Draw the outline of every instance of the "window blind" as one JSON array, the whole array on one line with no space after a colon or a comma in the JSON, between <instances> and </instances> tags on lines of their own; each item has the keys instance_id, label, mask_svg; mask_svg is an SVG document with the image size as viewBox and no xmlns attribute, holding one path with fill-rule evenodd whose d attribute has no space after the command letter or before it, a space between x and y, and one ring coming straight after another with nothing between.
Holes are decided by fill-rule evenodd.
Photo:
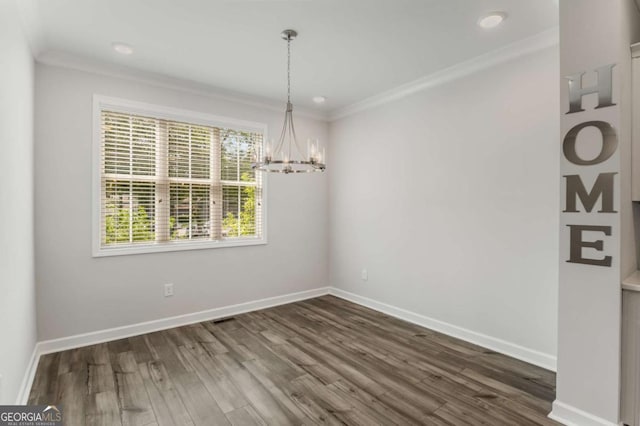
<instances>
[{"instance_id":1,"label":"window blind","mask_svg":"<svg viewBox=\"0 0 640 426\"><path fill-rule=\"evenodd\" d=\"M263 137L262 133L188 123L107 110L101 110L101 151L100 248L166 244L187 244L191 242L235 240L261 237L263 232L262 215L262 178L251 169L251 162Z\"/></svg>"}]
</instances>

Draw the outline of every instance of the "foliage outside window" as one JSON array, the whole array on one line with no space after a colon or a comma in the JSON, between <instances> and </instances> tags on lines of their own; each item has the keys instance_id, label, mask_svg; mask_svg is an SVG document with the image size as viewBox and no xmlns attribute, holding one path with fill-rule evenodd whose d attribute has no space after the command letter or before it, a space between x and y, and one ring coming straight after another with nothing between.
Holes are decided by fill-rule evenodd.
<instances>
[{"instance_id":1,"label":"foliage outside window","mask_svg":"<svg viewBox=\"0 0 640 426\"><path fill-rule=\"evenodd\" d=\"M100 249L154 246L177 246L190 244L238 242L262 239L262 187L261 176L251 169L251 162L262 140L262 132L212 126L102 109L100 139Z\"/></svg>"}]
</instances>

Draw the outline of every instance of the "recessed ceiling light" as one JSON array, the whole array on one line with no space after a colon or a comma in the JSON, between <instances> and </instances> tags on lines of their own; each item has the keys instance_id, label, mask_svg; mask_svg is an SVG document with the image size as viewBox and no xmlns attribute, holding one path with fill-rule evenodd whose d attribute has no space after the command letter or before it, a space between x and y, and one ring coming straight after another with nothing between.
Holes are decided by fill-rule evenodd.
<instances>
[{"instance_id":1,"label":"recessed ceiling light","mask_svg":"<svg viewBox=\"0 0 640 426\"><path fill-rule=\"evenodd\" d=\"M478 20L478 25L485 29L489 29L494 28L501 24L507 17L507 14L504 12L492 12Z\"/></svg>"},{"instance_id":2,"label":"recessed ceiling light","mask_svg":"<svg viewBox=\"0 0 640 426\"><path fill-rule=\"evenodd\" d=\"M327 98L323 96L316 96L312 99L314 103L318 104L322 104L326 102Z\"/></svg>"},{"instance_id":3,"label":"recessed ceiling light","mask_svg":"<svg viewBox=\"0 0 640 426\"><path fill-rule=\"evenodd\" d=\"M131 55L133 52L133 47L130 45L125 43L119 42L115 42L113 43L112 44L112 48L118 53L124 55Z\"/></svg>"}]
</instances>

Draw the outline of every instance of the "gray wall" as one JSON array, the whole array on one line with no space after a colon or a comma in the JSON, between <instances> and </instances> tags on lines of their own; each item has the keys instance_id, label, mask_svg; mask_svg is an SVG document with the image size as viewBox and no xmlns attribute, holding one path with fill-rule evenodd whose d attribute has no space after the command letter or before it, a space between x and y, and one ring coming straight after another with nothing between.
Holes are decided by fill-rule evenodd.
<instances>
[{"instance_id":1,"label":"gray wall","mask_svg":"<svg viewBox=\"0 0 640 426\"><path fill-rule=\"evenodd\" d=\"M558 91L559 55L557 47L549 48L332 123L330 129L330 283L340 289L555 357L556 349L558 226L558 175L559 95ZM368 268L369 281L360 280L361 268Z\"/></svg>"},{"instance_id":2,"label":"gray wall","mask_svg":"<svg viewBox=\"0 0 640 426\"><path fill-rule=\"evenodd\" d=\"M13 1L0 1L0 96L0 146L2 150L0 157L0 376L0 404L14 404L24 375L36 341L35 290L33 264L33 60L21 27L19 18Z\"/></svg>"},{"instance_id":3,"label":"gray wall","mask_svg":"<svg viewBox=\"0 0 640 426\"><path fill-rule=\"evenodd\" d=\"M40 341L147 321L327 286L327 176L319 174L300 176L269 176L268 207L268 245L98 258L91 258L92 95L98 94L252 121L267 123L271 132L278 132L282 122L282 113L140 82L46 65L38 64L36 68L36 126L35 130L36 198L36 279L38 291L38 326ZM329 135L327 123L296 117L297 134L302 137L319 137L325 144ZM175 283L175 297L163 298L162 285L169 282Z\"/></svg>"}]
</instances>

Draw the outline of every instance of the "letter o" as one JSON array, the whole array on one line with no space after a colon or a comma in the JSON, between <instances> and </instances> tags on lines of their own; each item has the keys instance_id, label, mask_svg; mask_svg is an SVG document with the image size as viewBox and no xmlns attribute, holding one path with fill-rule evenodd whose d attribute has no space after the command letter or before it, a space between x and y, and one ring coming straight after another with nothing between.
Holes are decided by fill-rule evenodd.
<instances>
[{"instance_id":1,"label":"letter o","mask_svg":"<svg viewBox=\"0 0 640 426\"><path fill-rule=\"evenodd\" d=\"M618 139L615 129L609 123L602 121L590 121L574 126L566 135L563 142L563 150L565 158L572 163L578 165L585 165L585 166L598 164L603 162L610 158L616 151L618 144ZM592 160L584 160L578 156L576 149L577 137L580 131L588 127L595 127L601 132L603 139L602 148L600 154Z\"/></svg>"}]
</instances>

